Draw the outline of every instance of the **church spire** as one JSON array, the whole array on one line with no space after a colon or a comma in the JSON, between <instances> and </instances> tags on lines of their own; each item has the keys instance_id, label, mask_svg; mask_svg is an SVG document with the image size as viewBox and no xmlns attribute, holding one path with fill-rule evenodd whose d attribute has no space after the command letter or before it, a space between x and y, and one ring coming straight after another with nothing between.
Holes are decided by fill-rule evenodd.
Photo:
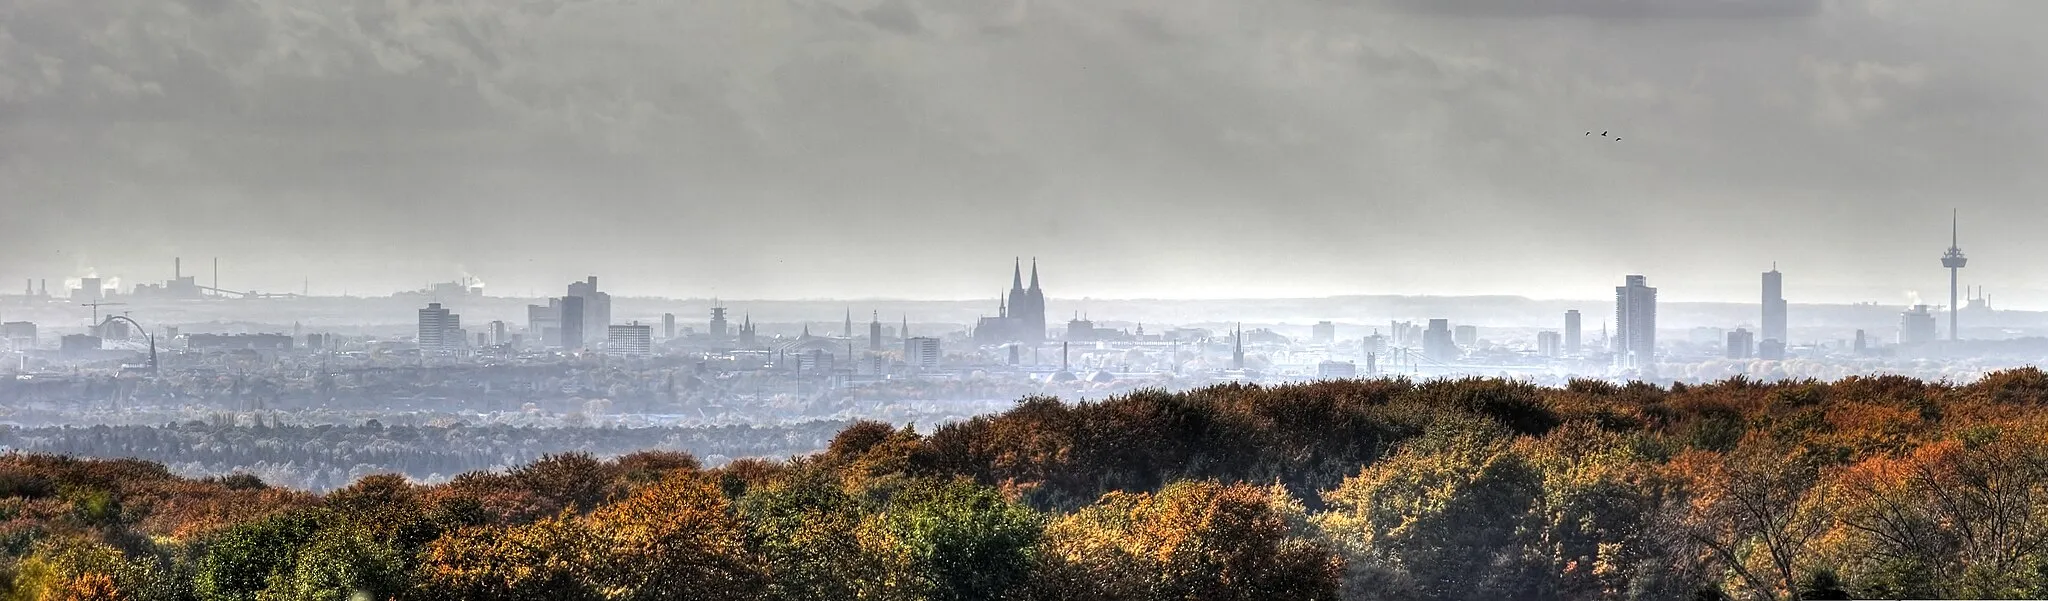
<instances>
[{"instance_id":1,"label":"church spire","mask_svg":"<svg viewBox=\"0 0 2048 601\"><path fill-rule=\"evenodd\" d=\"M1234 344L1232 360L1232 369L1240 371L1244 369L1243 335L1241 323L1235 326Z\"/></svg>"},{"instance_id":2,"label":"church spire","mask_svg":"<svg viewBox=\"0 0 2048 601\"><path fill-rule=\"evenodd\" d=\"M1035 291L1039 291L1039 279L1036 259L1034 256L1030 280L1030 290Z\"/></svg>"},{"instance_id":3,"label":"church spire","mask_svg":"<svg viewBox=\"0 0 2048 601\"><path fill-rule=\"evenodd\" d=\"M1013 290L1023 290L1021 270L1021 258L1013 258ZM1035 273L1035 265L1034 270Z\"/></svg>"}]
</instances>

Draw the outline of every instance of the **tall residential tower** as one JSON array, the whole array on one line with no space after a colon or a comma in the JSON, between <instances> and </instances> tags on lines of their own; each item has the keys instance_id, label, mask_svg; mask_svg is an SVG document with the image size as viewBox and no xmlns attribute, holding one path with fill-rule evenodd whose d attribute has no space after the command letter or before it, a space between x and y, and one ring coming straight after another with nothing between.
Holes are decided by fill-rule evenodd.
<instances>
[{"instance_id":1,"label":"tall residential tower","mask_svg":"<svg viewBox=\"0 0 2048 601\"><path fill-rule=\"evenodd\" d=\"M1616 333L1612 342L1616 367L1625 370L1641 370L1646 376L1655 367L1656 289L1647 285L1645 275L1627 275L1625 285L1616 288Z\"/></svg>"},{"instance_id":2,"label":"tall residential tower","mask_svg":"<svg viewBox=\"0 0 2048 601\"><path fill-rule=\"evenodd\" d=\"M1581 314L1579 310L1574 309L1566 311L1565 318L1565 325L1563 335L1563 351L1565 355L1576 356L1582 352L1582 345L1581 341L1582 331Z\"/></svg>"},{"instance_id":3,"label":"tall residential tower","mask_svg":"<svg viewBox=\"0 0 2048 601\"><path fill-rule=\"evenodd\" d=\"M1787 343L1787 306L1782 289L1782 275L1773 264L1773 270L1762 273L1762 302L1761 339L1767 341L1774 340Z\"/></svg>"}]
</instances>

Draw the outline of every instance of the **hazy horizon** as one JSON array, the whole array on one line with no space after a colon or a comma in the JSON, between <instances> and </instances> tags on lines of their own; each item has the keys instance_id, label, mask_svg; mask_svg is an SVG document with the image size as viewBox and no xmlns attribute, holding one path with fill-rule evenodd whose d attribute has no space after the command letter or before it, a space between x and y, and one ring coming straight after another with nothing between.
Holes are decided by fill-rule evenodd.
<instances>
[{"instance_id":1,"label":"hazy horizon","mask_svg":"<svg viewBox=\"0 0 2048 601\"><path fill-rule=\"evenodd\" d=\"M1144 293L1147 281L1126 281L1107 289L1131 291L1121 295L1090 295L1066 293L1058 274L1044 269L1040 274L1050 298L1071 301L1206 301L1320 299L1351 297L1443 298L1513 298L1541 302L1611 302L1612 286L1590 288L1575 296L1546 296L1467 285L1443 287L1461 292L1372 290L1321 292L1316 288L1284 287L1233 288L1173 296ZM721 299L732 302L760 301L781 302L950 302L997 301L999 292L1008 291L1007 278L1000 288L982 296L824 295L794 296L759 296L719 294L714 284L701 289L710 292L661 290L600 275L600 288L617 297L682 301ZM1870 303L1899 307L1920 303L1946 306L1946 286L1899 291L1878 287L1800 285L1799 274L1786 274L1786 296L1792 305L1848 305ZM1756 291L1744 291L1733 282L1714 282L1704 287L1680 277L1665 278L1649 274L1650 284L1658 288L1663 302L1758 304ZM386 288L351 289L309 280L300 287L253 288L265 293L295 293L305 290L315 297L377 298L425 289L428 281L409 286L397 282ZM2026 288L1986 289L1994 308L2012 310L2048 310L2048 289ZM580 280L588 275L562 278L552 287L508 288L477 277L491 297L536 299L560 296L567 283ZM53 295L78 285L79 277L47 281ZM137 282L135 278L111 277L105 285L129 292ZM196 275L201 285L211 285L210 272L187 271L185 275ZM16 276L14 286L0 288L0 295L19 293L21 278ZM222 283L223 289L248 290L229 278ZM160 279L151 279L141 283L157 283ZM1663 284L1676 279L1677 285Z\"/></svg>"},{"instance_id":2,"label":"hazy horizon","mask_svg":"<svg viewBox=\"0 0 2048 601\"><path fill-rule=\"evenodd\" d=\"M132 284L168 278L173 255L205 283L218 256L226 289L374 295L475 275L495 294L545 296L590 273L620 296L984 299L1007 289L1012 256L1039 257L1048 294L1063 298L1296 298L1367 294L1603 299L1626 273L1646 274L1667 301L1755 302L1758 274L1778 261L1791 302L1945 303L1949 209L1960 208L1965 285L1985 285L1999 308L2048 308L2048 243L2034 233L2048 217L2041 163L2048 158L2048 82L2033 72L2048 48L2033 26L2048 4L2013 1L1946 2L1937 10L1883 0L1388 0L1321 1L783 0L739 4L465 0L424 5L303 0L120 0L92 3L0 0L0 206L10 226L0 241L0 291L97 272Z\"/></svg>"}]
</instances>

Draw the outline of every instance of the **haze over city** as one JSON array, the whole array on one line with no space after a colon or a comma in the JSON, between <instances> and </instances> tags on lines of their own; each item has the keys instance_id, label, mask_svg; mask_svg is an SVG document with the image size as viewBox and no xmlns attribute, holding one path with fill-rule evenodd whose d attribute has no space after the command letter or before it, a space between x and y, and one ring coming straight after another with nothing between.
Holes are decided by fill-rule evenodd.
<instances>
[{"instance_id":1,"label":"haze over city","mask_svg":"<svg viewBox=\"0 0 2048 601\"><path fill-rule=\"evenodd\" d=\"M2048 41L2044 0L0 0L0 599L729 601L858 600L1328 601L1981 599L2047 597L2048 462Z\"/></svg>"},{"instance_id":2,"label":"haze over city","mask_svg":"<svg viewBox=\"0 0 2048 601\"><path fill-rule=\"evenodd\" d=\"M1353 294L1508 295L1599 300L1622 273L1652 274L1671 300L1751 301L1755 273L1780 263L1794 302L1905 302L1909 291L1940 297L1948 209L1962 209L1964 244L1977 259L1964 276L2012 308L2048 308L2043 221L2044 124L2039 2L1965 2L1930 11L1895 2L1608 0L1165 2L958 1L389 3L233 1L59 3L0 1L0 172L9 232L0 238L0 275L11 279L119 276L131 283L167 279L168 257L222 258L234 289L379 295L467 275L487 281L493 294L539 297L586 273L600 273L624 297L985 299L1001 292L984 275L1021 255L1059 265L1063 298L1253 298ZM1582 135L1613 130L1620 142Z\"/></svg>"}]
</instances>

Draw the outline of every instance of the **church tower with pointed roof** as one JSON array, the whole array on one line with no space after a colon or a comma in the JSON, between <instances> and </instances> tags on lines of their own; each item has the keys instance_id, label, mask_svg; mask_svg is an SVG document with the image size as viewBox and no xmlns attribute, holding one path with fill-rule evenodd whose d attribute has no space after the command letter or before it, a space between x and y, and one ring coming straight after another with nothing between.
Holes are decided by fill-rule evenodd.
<instances>
[{"instance_id":1,"label":"church tower with pointed roof","mask_svg":"<svg viewBox=\"0 0 2048 601\"><path fill-rule=\"evenodd\" d=\"M1019 317L1024 321L1025 333L1025 340L1033 342L1043 341L1047 331L1045 298L1044 293L1040 286L1036 259L1034 256L1029 286L1026 292L1027 309Z\"/></svg>"},{"instance_id":2,"label":"church tower with pointed roof","mask_svg":"<svg viewBox=\"0 0 2048 601\"><path fill-rule=\"evenodd\" d=\"M1012 286L1005 294L998 297L998 314L994 317L984 317L979 320L973 333L974 338L979 344L994 345L1017 342L1035 345L1044 342L1046 334L1045 296L1040 284L1036 261L1034 257L1029 287L1025 286L1021 258L1013 260Z\"/></svg>"}]
</instances>

